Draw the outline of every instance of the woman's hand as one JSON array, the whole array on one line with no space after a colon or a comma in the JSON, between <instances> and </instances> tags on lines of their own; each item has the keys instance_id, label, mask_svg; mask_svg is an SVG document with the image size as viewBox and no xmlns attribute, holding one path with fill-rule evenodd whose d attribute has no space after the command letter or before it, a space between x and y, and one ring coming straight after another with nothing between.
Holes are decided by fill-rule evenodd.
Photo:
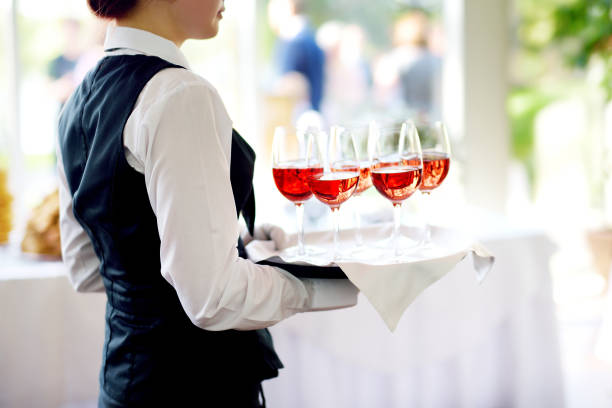
<instances>
[{"instance_id":1,"label":"woman's hand","mask_svg":"<svg viewBox=\"0 0 612 408\"><path fill-rule=\"evenodd\" d=\"M245 246L253 240L266 240L264 241L272 240L275 245L275 249L278 250L285 248L288 244L288 237L285 231L280 227L276 225L268 223L263 223L265 224L256 225L254 232L254 237L249 234L245 227L244 232L242 236Z\"/></svg>"}]
</instances>

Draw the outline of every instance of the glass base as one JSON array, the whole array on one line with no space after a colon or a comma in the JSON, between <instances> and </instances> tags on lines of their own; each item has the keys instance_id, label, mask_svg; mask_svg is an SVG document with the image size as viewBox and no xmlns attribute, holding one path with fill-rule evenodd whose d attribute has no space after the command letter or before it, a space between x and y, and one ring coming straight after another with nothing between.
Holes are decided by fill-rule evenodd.
<instances>
[{"instance_id":1,"label":"glass base","mask_svg":"<svg viewBox=\"0 0 612 408\"><path fill-rule=\"evenodd\" d=\"M397 238L398 240L397 244L399 255L406 254L413 252L420 247L421 241L408 237L404 235L399 235ZM374 246L379 249L394 251L395 249L395 244L393 236L391 236L383 240L375 242Z\"/></svg>"},{"instance_id":2,"label":"glass base","mask_svg":"<svg viewBox=\"0 0 612 408\"><path fill-rule=\"evenodd\" d=\"M337 260L352 261L363 261L374 260L379 257L379 249L375 248L368 244L364 244L360 245L352 245L340 246L338 253ZM331 257L331 251L330 254Z\"/></svg>"},{"instance_id":3,"label":"glass base","mask_svg":"<svg viewBox=\"0 0 612 408\"><path fill-rule=\"evenodd\" d=\"M353 249L340 245L335 254L333 249L326 250L325 257L330 263L333 262L345 261L349 262L354 261L359 253Z\"/></svg>"},{"instance_id":4,"label":"glass base","mask_svg":"<svg viewBox=\"0 0 612 408\"><path fill-rule=\"evenodd\" d=\"M431 256L431 255L436 253L440 251L441 247L435 243L432 239L433 232L432 231L432 227L430 224L426 223L420 233L421 236L419 244L419 249L424 253Z\"/></svg>"},{"instance_id":5,"label":"glass base","mask_svg":"<svg viewBox=\"0 0 612 408\"><path fill-rule=\"evenodd\" d=\"M287 262L293 262L297 261L304 260L309 257L321 255L327 251L323 248L309 245L304 245L304 253L300 254L298 250L298 246L294 246L286 248L279 253L280 257Z\"/></svg>"},{"instance_id":6,"label":"glass base","mask_svg":"<svg viewBox=\"0 0 612 408\"><path fill-rule=\"evenodd\" d=\"M438 254L442 249L439 245L435 244L431 239L423 239L419 242L419 246L418 248L419 252L423 253L424 255L431 256Z\"/></svg>"}]
</instances>

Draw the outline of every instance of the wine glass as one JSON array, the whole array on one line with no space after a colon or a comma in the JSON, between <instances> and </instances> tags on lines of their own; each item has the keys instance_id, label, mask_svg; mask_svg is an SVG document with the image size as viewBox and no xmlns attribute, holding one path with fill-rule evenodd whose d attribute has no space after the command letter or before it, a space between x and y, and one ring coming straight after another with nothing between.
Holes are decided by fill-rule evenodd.
<instances>
[{"instance_id":1,"label":"wine glass","mask_svg":"<svg viewBox=\"0 0 612 408\"><path fill-rule=\"evenodd\" d=\"M448 174L450 165L451 151L450 144L446 127L442 122L438 121L434 123L417 125L418 132L421 140L423 156L422 158L423 166L423 179L419 188L424 198L428 198L432 190L438 188L445 179ZM433 248L433 242L431 238L431 229L429 211L430 203L422 203L425 210L424 224L425 224L421 246L424 248Z\"/></svg>"},{"instance_id":2,"label":"wine glass","mask_svg":"<svg viewBox=\"0 0 612 408\"><path fill-rule=\"evenodd\" d=\"M322 149L309 149L312 155L316 155L320 158L314 161L325 163L323 173L312 174L309 179L309 185L312 192L318 200L330 207L333 221L333 242L332 259L336 261L339 257L338 245L339 237L339 211L341 204L348 200L356 191L360 177L358 156L353 135L342 131L341 127L331 127L327 156ZM343 163L348 167L332 167L332 163ZM324 138L325 134L320 134L318 138ZM324 146L324 143L318 143L319 147Z\"/></svg>"},{"instance_id":3,"label":"wine glass","mask_svg":"<svg viewBox=\"0 0 612 408\"><path fill-rule=\"evenodd\" d=\"M332 171L356 171L360 173L359 180L355 193L352 195L356 198L372 186L372 180L370 174L375 138L372 136L375 131L375 125L372 121L369 125L359 125L344 127L334 127L332 131L337 133L336 141L345 143L351 141L355 144L355 149L346 148L342 149L336 149L337 156L330 164ZM357 251L363 249L363 240L361 232L361 213L355 208L355 218L356 222L355 235ZM353 157L356 153L358 157Z\"/></svg>"},{"instance_id":4,"label":"wine glass","mask_svg":"<svg viewBox=\"0 0 612 408\"><path fill-rule=\"evenodd\" d=\"M304 210L304 203L313 196L307 181L311 176L323 173L322 163L316 157L309 154L307 150L312 149L313 139L316 135L315 130L311 128L305 129L301 128L295 129L283 126L277 126L274 131L273 148L273 178L280 193L287 199L295 204L297 227L297 246L290 247L284 250L281 255L285 258L294 259L317 253L314 248L306 247L304 243L304 230L303 226Z\"/></svg>"},{"instance_id":5,"label":"wine glass","mask_svg":"<svg viewBox=\"0 0 612 408\"><path fill-rule=\"evenodd\" d=\"M410 197L419 187L422 177L422 155L419 136L413 123L408 121L398 125L385 126L380 128L376 145L376 149L373 160L371 174L373 185L381 195L392 202L394 210L394 224L391 242L395 258L401 256L404 252L401 248L415 247L419 244L405 237L400 238L401 206L404 200Z\"/></svg>"}]
</instances>

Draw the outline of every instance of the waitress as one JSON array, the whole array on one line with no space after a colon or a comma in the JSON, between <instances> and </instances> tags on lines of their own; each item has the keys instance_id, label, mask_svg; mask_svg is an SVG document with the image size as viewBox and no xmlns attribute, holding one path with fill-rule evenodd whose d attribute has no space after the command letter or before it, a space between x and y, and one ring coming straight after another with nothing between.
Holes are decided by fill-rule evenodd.
<instances>
[{"instance_id":1,"label":"waitress","mask_svg":"<svg viewBox=\"0 0 612 408\"><path fill-rule=\"evenodd\" d=\"M265 328L296 313L315 309L349 306L356 303L356 291L347 280L339 287L317 281L301 280L280 269L257 265L248 260L239 233L238 215L242 214L252 237L271 232L254 230L255 204L252 182L255 153L236 131L214 86L193 72L179 48L186 39L207 39L216 36L224 8L223 0L87 0L92 11L101 18L114 20L105 42L106 55L83 81L62 110L59 127L58 162L60 181L62 251L72 283L78 291L107 291L106 326L100 381L99 407L205 406L210 407L257 407L265 405L260 381L277 376L282 365L273 348L270 335Z\"/></svg>"}]
</instances>

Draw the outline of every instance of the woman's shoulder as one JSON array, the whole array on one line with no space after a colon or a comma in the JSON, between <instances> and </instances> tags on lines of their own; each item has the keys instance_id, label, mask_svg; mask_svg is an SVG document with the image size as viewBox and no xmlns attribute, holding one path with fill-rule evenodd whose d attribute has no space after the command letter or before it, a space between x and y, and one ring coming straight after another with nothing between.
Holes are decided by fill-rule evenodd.
<instances>
[{"instance_id":1,"label":"woman's shoulder","mask_svg":"<svg viewBox=\"0 0 612 408\"><path fill-rule=\"evenodd\" d=\"M221 102L221 99L216 89L211 83L201 76L185 68L176 68L172 67L161 70L151 78L141 93L141 101L158 102L166 98L181 92L199 93L203 93L214 102Z\"/></svg>"},{"instance_id":2,"label":"woman's shoulder","mask_svg":"<svg viewBox=\"0 0 612 408\"><path fill-rule=\"evenodd\" d=\"M187 69L174 67L164 69L155 74L144 87L139 96L132 115L135 119L146 120L159 117L161 113L167 109L169 105L175 105L177 102L181 103L196 104L204 110L207 105L219 123L229 123L231 128L231 119L219 94L213 85L203 77Z\"/></svg>"}]
</instances>

